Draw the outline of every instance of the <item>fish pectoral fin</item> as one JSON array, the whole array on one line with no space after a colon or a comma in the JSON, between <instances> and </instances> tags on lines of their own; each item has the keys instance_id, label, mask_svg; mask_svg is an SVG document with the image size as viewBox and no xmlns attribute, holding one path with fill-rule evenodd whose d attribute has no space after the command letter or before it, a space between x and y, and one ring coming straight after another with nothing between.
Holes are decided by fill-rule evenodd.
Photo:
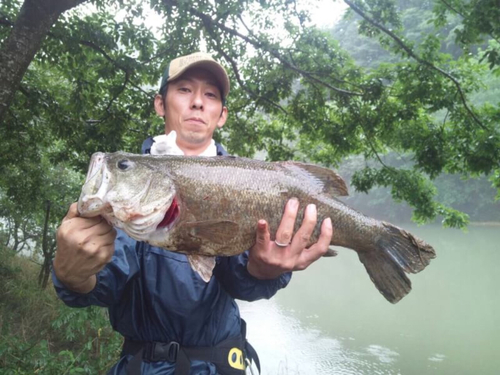
<instances>
[{"instance_id":1,"label":"fish pectoral fin","mask_svg":"<svg viewBox=\"0 0 500 375\"><path fill-rule=\"evenodd\" d=\"M202 279L207 283L209 282L212 276L214 268L216 264L215 257L210 256L196 255L187 255L188 260L190 265L193 270L197 272Z\"/></svg>"},{"instance_id":2,"label":"fish pectoral fin","mask_svg":"<svg viewBox=\"0 0 500 375\"><path fill-rule=\"evenodd\" d=\"M323 193L330 194L334 196L348 196L348 190L345 182L341 176L332 170L327 168L311 164L288 161L281 163L284 167L298 175L301 176L314 179L319 182L321 188Z\"/></svg>"},{"instance_id":3,"label":"fish pectoral fin","mask_svg":"<svg viewBox=\"0 0 500 375\"><path fill-rule=\"evenodd\" d=\"M189 222L184 224L184 225L193 229L193 235L198 238L203 239L209 240L214 243L219 244L225 244L233 239L239 232L239 224L235 222L227 220L212 220L208 221L203 221Z\"/></svg>"}]
</instances>

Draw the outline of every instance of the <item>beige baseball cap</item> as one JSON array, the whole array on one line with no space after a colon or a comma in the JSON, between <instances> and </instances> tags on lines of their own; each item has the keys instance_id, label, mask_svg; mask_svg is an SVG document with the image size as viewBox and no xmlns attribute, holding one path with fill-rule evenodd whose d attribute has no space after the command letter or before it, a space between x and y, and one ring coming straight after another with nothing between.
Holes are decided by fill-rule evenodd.
<instances>
[{"instance_id":1,"label":"beige baseball cap","mask_svg":"<svg viewBox=\"0 0 500 375\"><path fill-rule=\"evenodd\" d=\"M199 67L207 70L214 74L215 77L219 83L222 90L222 93L224 100L227 96L230 89L230 83L229 78L225 69L207 53L199 52L188 55L179 57L171 61L169 65L166 69L163 75L159 92L162 94L168 83L180 77L187 70L194 67Z\"/></svg>"}]
</instances>

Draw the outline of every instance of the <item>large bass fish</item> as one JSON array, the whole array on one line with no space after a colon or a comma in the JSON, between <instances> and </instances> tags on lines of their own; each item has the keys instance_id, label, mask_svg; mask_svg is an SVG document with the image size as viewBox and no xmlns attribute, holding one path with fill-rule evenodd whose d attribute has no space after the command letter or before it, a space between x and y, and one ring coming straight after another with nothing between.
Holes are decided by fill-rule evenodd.
<instances>
[{"instance_id":1,"label":"large bass fish","mask_svg":"<svg viewBox=\"0 0 500 375\"><path fill-rule=\"evenodd\" d=\"M85 217L101 215L114 226L123 230L133 238L162 248L187 254L191 264L206 282L210 279L217 255L229 256L241 253L252 247L255 241L257 220L266 218L272 235L276 233L286 202L293 197L298 198L302 206L313 203L317 206L318 223L311 238L311 244L317 241L323 219L331 217L334 228L332 244L355 250L377 288L388 301L395 303L411 291L411 283L405 273L416 273L424 269L435 256L433 248L408 232L393 225L370 218L350 208L335 197L347 195L347 188L342 178L331 170L314 165L295 162L267 162L235 157L200 157L139 155L117 152L112 154L96 153L92 156L88 173L78 204L79 214ZM295 230L300 226L303 216L303 208L299 212Z\"/></svg>"}]
</instances>

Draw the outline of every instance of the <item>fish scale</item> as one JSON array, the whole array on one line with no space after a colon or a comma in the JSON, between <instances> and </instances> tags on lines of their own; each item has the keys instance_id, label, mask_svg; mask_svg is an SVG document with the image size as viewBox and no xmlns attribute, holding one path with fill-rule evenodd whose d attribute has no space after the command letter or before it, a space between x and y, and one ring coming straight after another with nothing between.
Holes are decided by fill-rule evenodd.
<instances>
[{"instance_id":1,"label":"fish scale","mask_svg":"<svg viewBox=\"0 0 500 375\"><path fill-rule=\"evenodd\" d=\"M432 247L408 232L391 224L368 217L352 209L336 197L347 195L347 188L341 177L332 170L314 165L296 162L267 162L235 157L207 157L156 155L138 155L119 152L110 154L97 153L92 156L86 182L83 187L78 206L81 216L101 215L134 238L162 248L187 254L191 264L204 280L209 280L215 263L214 256L229 256L239 254L252 247L255 242L257 220L266 219L273 239L279 225L287 201L294 196L301 205L295 225L295 233L302 222L305 207L311 203L317 206L318 220L310 240L309 246L318 240L322 221L329 216L333 220L334 234L331 244L355 250L373 282L385 298L394 304L411 291L411 283L405 273L417 273L424 269L436 255Z\"/></svg>"}]
</instances>

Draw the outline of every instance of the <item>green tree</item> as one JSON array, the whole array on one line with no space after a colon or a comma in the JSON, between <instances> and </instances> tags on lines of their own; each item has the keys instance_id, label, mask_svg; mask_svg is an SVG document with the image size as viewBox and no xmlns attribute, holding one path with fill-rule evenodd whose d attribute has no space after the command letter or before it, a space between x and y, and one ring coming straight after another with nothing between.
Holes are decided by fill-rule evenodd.
<instances>
[{"instance_id":1,"label":"green tree","mask_svg":"<svg viewBox=\"0 0 500 375\"><path fill-rule=\"evenodd\" d=\"M401 25L400 38L416 48L423 43L426 36L433 33L439 36L440 46L438 52L451 55L452 60L470 60L476 62L486 56L484 52L494 40L490 35L482 35L484 39L476 38L472 44L464 45L459 37L464 27L464 17L449 9L445 2L420 2L399 0L395 3L399 11ZM467 212L475 220L498 220L499 204L491 204L494 194L494 189L488 189L488 178L493 174L484 174L483 177L470 174L455 175L447 173L443 173L433 181L438 191L438 201ZM377 36L373 38L358 33L358 28L364 19L356 13L352 13L332 28L332 36L340 41L342 48L346 49L359 65L371 72L387 63L400 64L405 62L405 55L391 53L391 48L383 48L391 44L379 43ZM479 84L481 89L468 95L471 104L476 107L495 104L500 84L500 77L492 67L486 64L481 67ZM366 198L356 196L352 203L363 202L363 209L375 213L379 212L385 219L394 219L393 215L400 210L391 203L390 191L379 189L374 200L374 192L370 191L370 196ZM443 109L436 111L426 109L436 123L446 122L449 112ZM412 168L413 164L409 160L403 168ZM411 160L412 153L404 153L405 158ZM391 165L390 159L384 158L384 163ZM442 15L444 5L448 14ZM473 180L467 177L478 177Z\"/></svg>"},{"instance_id":2,"label":"green tree","mask_svg":"<svg viewBox=\"0 0 500 375\"><path fill-rule=\"evenodd\" d=\"M155 41L149 30L129 18L116 27L112 13L113 8L85 15L79 9L60 17L48 33L38 53L27 70L10 106L1 121L0 134L2 150L0 157L0 210L6 234L5 242L15 250L27 249L26 243L41 259L40 286L46 287L55 246L55 231L70 203L78 198L78 191L84 179L83 172L88 162L88 155L97 149L110 150L124 147L128 140L137 144L148 133L141 119L141 107L145 108L146 118L151 112L150 105L151 95L139 86L149 84L147 77L136 78L138 74L147 75L148 67L142 67L140 61L128 58L127 54L142 51L144 59L150 59L150 50ZM3 20L0 35L5 43L15 31L15 15L23 15L18 1L3 2L0 9ZM129 103L140 103L133 107Z\"/></svg>"},{"instance_id":3,"label":"green tree","mask_svg":"<svg viewBox=\"0 0 500 375\"><path fill-rule=\"evenodd\" d=\"M47 178L52 170L63 176L84 172L91 152L122 149L137 152L143 139L162 130L161 120L155 118L151 104L164 63L177 55L205 48L228 67L233 85L228 104L232 115L228 123L217 136L235 154L247 157L264 150L269 160L300 159L335 166L350 156L362 157L367 166L353 175L352 183L358 191L367 192L376 187L388 187L394 200L407 202L413 211L415 221L426 222L442 214L445 225L464 226L468 218L445 200L438 198L434 182L443 173L455 173L465 177L488 176L496 189L500 190L500 139L498 121L500 114L498 104L489 99L476 105L470 98L484 89L484 80L498 73L495 53L498 40L498 16L494 1L481 2L481 14L466 1L442 2L394 2L389 0L345 1L357 17L348 22L359 22L359 32L375 41L387 54L384 63L365 68L358 64L329 32L312 27L307 9L297 2L285 0L257 1L252 0L210 1L150 0L88 1L94 8L75 7L84 1L32 1L4 0L0 6L0 57L10 67L0 70L2 93L0 176L0 195L4 220L17 228L34 227L25 233L37 233L40 249L53 235L55 225L46 227L52 233L43 240L47 201L51 202L51 216L55 222L59 215L52 212L58 192L58 186L50 187ZM388 153L408 154L413 163L398 165L387 164L383 156ZM30 11L39 15L40 25L32 41L26 38L36 30L23 28ZM30 54L21 53L18 42L13 42L22 29ZM160 30L154 30L150 24L151 13L162 20ZM421 11L433 22L427 23L404 15L417 15ZM484 28L480 20L487 13L488 28ZM78 178L68 177L71 184L77 185ZM458 39L450 43L450 34L456 35ZM21 232L11 229L11 238Z\"/></svg>"},{"instance_id":4,"label":"green tree","mask_svg":"<svg viewBox=\"0 0 500 375\"><path fill-rule=\"evenodd\" d=\"M78 5L87 0L26 0L19 11L15 22L3 18L3 23L12 27L12 30L4 41L0 53L0 120L8 108L22 78L35 55L40 48L43 40L54 23L63 12ZM9 10L11 4L7 3L5 7Z\"/></svg>"},{"instance_id":5,"label":"green tree","mask_svg":"<svg viewBox=\"0 0 500 375\"><path fill-rule=\"evenodd\" d=\"M438 0L434 1L346 0L350 7L345 30L357 29L371 44L360 50L361 43L335 40L341 36L312 26L306 6L295 0L149 0L2 0L0 8L0 239L10 250L21 251L30 246L41 255L42 265L36 281L42 286L46 285L54 244L55 230L70 202L77 199L91 152L123 150L137 152L144 137L161 133L163 124L153 113L152 102L165 62L179 55L206 49L228 68L233 89L228 100L231 117L218 136L231 152L246 157L263 150L269 160L298 159L334 166L345 160L343 172L348 176L353 168L352 185L360 192L368 192L372 208L379 210L386 192L402 204L398 208L403 214L412 209L414 219L423 223L442 215L445 225L464 226L468 217L458 210L481 209L474 201L458 201L449 193L451 180L443 177L443 173L454 174L453 178L488 177L500 197L500 149L498 87L493 84L499 74L499 8L494 0ZM0 364L17 373L54 373L62 370L95 372L107 368L119 351L120 340L109 332L103 340L106 318L96 309L77 311L64 308L63 313L38 314L53 323L51 335L61 334L79 349L60 351L40 336L28 341L18 336L14 318L51 304L40 299L21 315L9 303L12 289L5 288L1 308L13 331L0 345ZM20 272L0 261L0 274L9 286L21 284L16 301L33 300L39 293L21 283ZM473 183L463 188L462 196L480 195L491 202L492 198L484 185ZM161 26L156 31L149 18L161 18ZM435 185L446 187L438 192Z\"/></svg>"}]
</instances>

